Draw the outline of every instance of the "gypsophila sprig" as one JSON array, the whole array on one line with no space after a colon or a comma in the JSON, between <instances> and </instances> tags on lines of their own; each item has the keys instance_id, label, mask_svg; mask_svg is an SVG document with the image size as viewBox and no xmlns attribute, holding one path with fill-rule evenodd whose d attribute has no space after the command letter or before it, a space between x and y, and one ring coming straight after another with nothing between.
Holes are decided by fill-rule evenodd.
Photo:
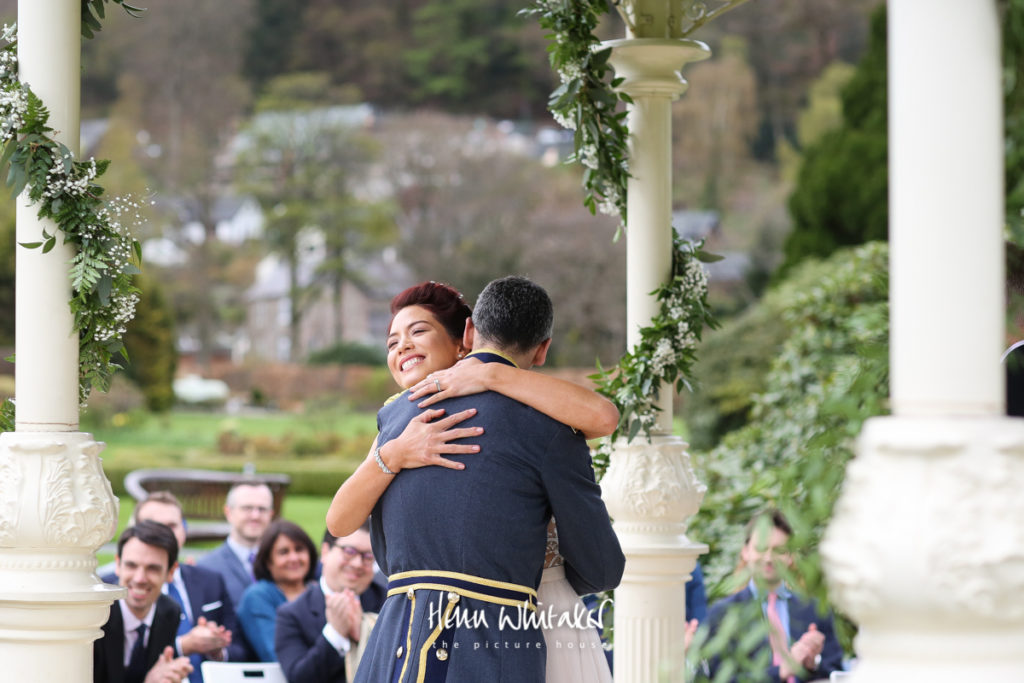
<instances>
[{"instance_id":1,"label":"gypsophila sprig","mask_svg":"<svg viewBox=\"0 0 1024 683\"><path fill-rule=\"evenodd\" d=\"M72 291L70 307L79 337L79 398L83 406L93 388L106 391L118 366L113 360L123 352L122 337L138 303L138 291L133 284L133 275L140 273L141 251L129 228L142 222L140 203L131 198L103 199L104 190L96 181L107 168L109 161L76 160L68 148L50 137L49 113L39 98L18 78L15 26L4 26L2 37L8 43L0 49L0 137L4 146L0 166L8 166L6 181L13 197L23 193L38 210L38 217L55 221L64 242L74 249L69 272ZM39 242L20 243L22 247L50 252L56 244L57 234L43 230ZM0 429L13 430L13 410L6 404L0 414ZM92 2L102 15L102 1Z\"/></svg>"},{"instance_id":2,"label":"gypsophila sprig","mask_svg":"<svg viewBox=\"0 0 1024 683\"><path fill-rule=\"evenodd\" d=\"M657 402L663 384L672 385L676 392L691 388L692 367L696 361L696 350L704 329L719 326L708 305L707 273L702 263L717 261L721 258L703 251L703 242L689 242L673 232L673 257L671 278L652 294L660 303L658 315L640 331L640 341L621 358L617 366L591 376L597 386L597 391L615 403L620 411L620 421L616 431L610 438L602 440L594 457L594 465L599 477L607 466L613 442L621 436L630 441L642 432L648 437L657 419Z\"/></svg>"}]
</instances>

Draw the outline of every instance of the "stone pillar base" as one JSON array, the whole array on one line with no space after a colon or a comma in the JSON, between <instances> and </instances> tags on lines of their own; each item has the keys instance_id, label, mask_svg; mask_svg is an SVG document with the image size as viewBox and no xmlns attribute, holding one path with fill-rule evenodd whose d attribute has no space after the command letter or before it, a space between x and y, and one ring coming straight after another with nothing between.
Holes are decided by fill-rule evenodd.
<instances>
[{"instance_id":1,"label":"stone pillar base","mask_svg":"<svg viewBox=\"0 0 1024 683\"><path fill-rule=\"evenodd\" d=\"M98 455L103 447L88 434L73 432L17 432L0 434L0 663L0 679L24 683L87 683L92 681L92 647L109 615L110 604L124 593L122 588L102 583L96 574L96 550L115 534L117 521L117 501L102 470Z\"/></svg>"},{"instance_id":2,"label":"stone pillar base","mask_svg":"<svg viewBox=\"0 0 1024 683\"><path fill-rule=\"evenodd\" d=\"M696 478L683 440L677 436L652 436L651 444L639 437L632 444L618 443L611 457L611 463L602 482L603 495L626 558L626 567L621 584L615 591L614 629L615 635L615 680L620 683L680 682L684 680L685 586L700 554L707 552L707 545L690 542L685 533L688 518L697 512L706 489Z\"/></svg>"},{"instance_id":3,"label":"stone pillar base","mask_svg":"<svg viewBox=\"0 0 1024 683\"><path fill-rule=\"evenodd\" d=\"M857 458L849 464L843 491L821 549L835 603L860 625L856 646L860 661L854 681L895 682L1024 681L1024 534L1024 419L993 417L887 417L868 420L859 440Z\"/></svg>"}]
</instances>

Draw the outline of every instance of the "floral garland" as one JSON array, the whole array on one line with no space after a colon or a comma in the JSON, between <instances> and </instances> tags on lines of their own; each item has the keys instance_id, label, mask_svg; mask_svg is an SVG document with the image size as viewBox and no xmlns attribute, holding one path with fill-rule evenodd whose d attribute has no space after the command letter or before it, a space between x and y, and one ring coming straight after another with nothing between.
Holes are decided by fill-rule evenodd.
<instances>
[{"instance_id":1,"label":"floral garland","mask_svg":"<svg viewBox=\"0 0 1024 683\"><path fill-rule=\"evenodd\" d=\"M536 0L522 13L535 17L548 33L550 62L562 83L550 96L548 107L558 124L574 132L574 155L568 160L583 165L584 204L591 210L620 217L620 231L626 223L626 194L629 175L627 114L618 103L632 103L629 95L617 89L623 79L615 77L609 62L611 47L603 47L594 31L609 8L609 0ZM705 327L718 327L708 304L707 275L701 263L720 259L702 250L703 242L688 242L673 231L673 262L670 280L653 293L660 303L660 312L640 333L640 342L620 359L618 365L593 375L598 391L614 402L622 414L616 432L600 444L593 460L599 479L608 465L613 441L624 436L629 442L642 431L648 439L656 421L657 401L662 384L674 384L676 390L692 389L690 379L696 358L696 348ZM710 3L699 0L680 0L681 19L671 30L672 38L685 38L703 25L748 0L718 0ZM627 0L610 0L635 35L635 6Z\"/></svg>"},{"instance_id":2,"label":"floral garland","mask_svg":"<svg viewBox=\"0 0 1024 683\"><path fill-rule=\"evenodd\" d=\"M709 307L707 272L702 263L718 261L722 258L702 250L703 241L694 243L673 232L673 251L671 277L652 294L660 303L659 312L648 325L640 329L640 341L622 356L617 366L604 370L599 366L597 374L591 376L597 387L597 391L614 402L620 411L620 421L614 435L601 441L594 455L594 466L599 478L606 470L615 440L624 435L629 442L642 431L648 439L657 419L658 402L662 385L673 385L677 392L693 389L690 378L697 358L696 351L705 327L713 329L719 326Z\"/></svg>"},{"instance_id":3,"label":"floral garland","mask_svg":"<svg viewBox=\"0 0 1024 683\"><path fill-rule=\"evenodd\" d=\"M122 337L139 301L132 277L140 272L141 250L128 227L142 222L139 203L130 197L103 200L104 189L94 181L108 168L109 161L77 161L68 148L50 137L49 112L38 97L18 77L16 26L4 26L0 39L7 43L0 50L0 142L3 146L0 167L9 165L6 182L15 198L27 188L27 199L38 208L38 217L53 220L74 252L69 271L72 292L70 306L79 340L79 401L83 406L92 389L108 391L113 374L121 367L114 360L124 352ZM105 1L121 4L133 16L142 11L119 0L82 0L82 35L90 39L99 28ZM0 408L0 431L14 430L14 402L8 398ZM46 254L56 245L57 236L43 230L39 242L21 243L22 248L39 248Z\"/></svg>"}]
</instances>

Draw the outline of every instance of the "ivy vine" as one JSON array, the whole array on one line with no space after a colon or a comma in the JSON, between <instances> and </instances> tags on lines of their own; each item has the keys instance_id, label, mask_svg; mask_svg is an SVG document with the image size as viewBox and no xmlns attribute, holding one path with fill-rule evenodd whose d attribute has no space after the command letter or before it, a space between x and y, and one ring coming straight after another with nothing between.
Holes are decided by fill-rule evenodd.
<instances>
[{"instance_id":1,"label":"ivy vine","mask_svg":"<svg viewBox=\"0 0 1024 683\"><path fill-rule=\"evenodd\" d=\"M52 138L47 107L18 76L16 26L5 26L0 37L5 44L0 49L0 143L3 147L0 168L8 168L5 182L14 198L24 193L30 203L38 208L37 216L54 221L64 244L70 245L74 253L68 268L72 291L69 303L79 341L79 403L84 404L92 389L107 391L117 366L116 358L124 353L122 337L139 301L132 277L140 272L141 254L139 243L131 235L129 226L141 222L139 203L131 198L104 199L104 188L95 181L106 171L110 161L78 160L65 145ZM143 10L120 0L82 0L82 34L91 39L100 28L106 2L121 5L130 15L139 16ZM23 247L48 253L56 246L57 234L43 230L39 241L19 244ZM0 408L0 431L14 431L14 402L8 398Z\"/></svg>"}]
</instances>

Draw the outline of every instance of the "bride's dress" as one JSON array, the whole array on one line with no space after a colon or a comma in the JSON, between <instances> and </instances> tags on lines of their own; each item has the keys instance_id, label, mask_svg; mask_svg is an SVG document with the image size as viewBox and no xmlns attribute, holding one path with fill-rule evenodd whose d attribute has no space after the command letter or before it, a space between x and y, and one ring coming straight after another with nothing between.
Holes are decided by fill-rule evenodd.
<instances>
[{"instance_id":1,"label":"bride's dress","mask_svg":"<svg viewBox=\"0 0 1024 683\"><path fill-rule=\"evenodd\" d=\"M587 618L587 610L565 577L563 559L558 552L557 530L553 519L548 530L547 554L538 594L538 607L546 620L550 615L552 628L544 628L544 634L547 652L546 661L546 683L611 683L612 679L605 653L596 628ZM567 616L560 626L559 621L563 615Z\"/></svg>"}]
</instances>

